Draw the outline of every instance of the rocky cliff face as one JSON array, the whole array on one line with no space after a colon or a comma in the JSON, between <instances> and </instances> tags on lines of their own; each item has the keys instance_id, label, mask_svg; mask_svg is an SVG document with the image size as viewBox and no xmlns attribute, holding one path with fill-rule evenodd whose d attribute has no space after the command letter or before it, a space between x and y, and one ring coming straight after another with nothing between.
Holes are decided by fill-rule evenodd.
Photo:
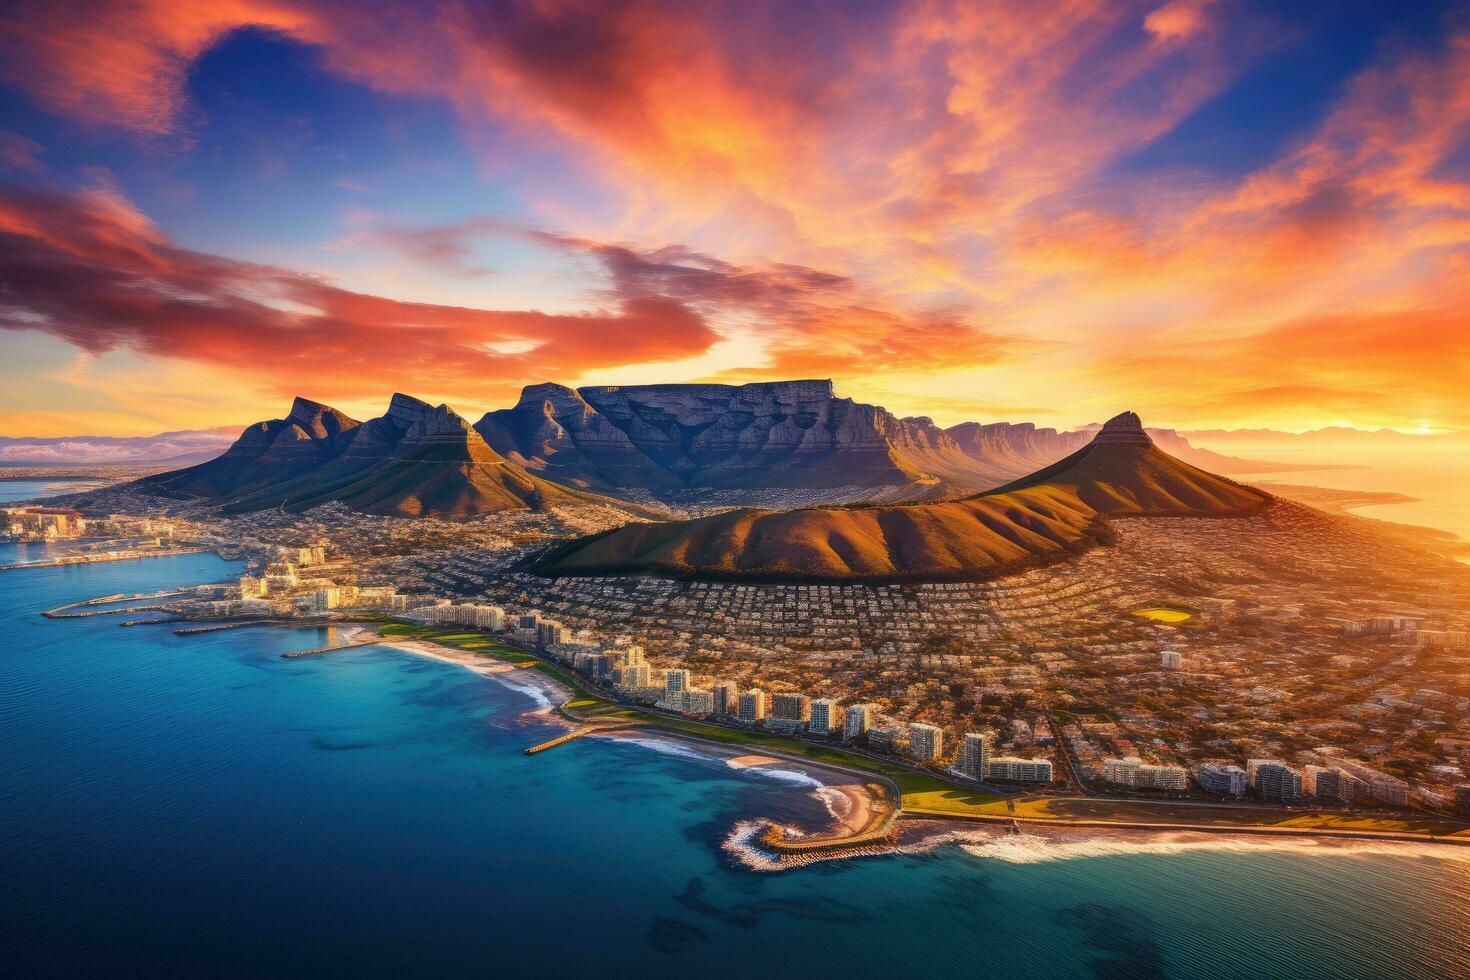
<instances>
[{"instance_id":1,"label":"rocky cliff face","mask_svg":"<svg viewBox=\"0 0 1470 980\"><path fill-rule=\"evenodd\" d=\"M476 426L493 447L507 457L563 482L611 490L641 489L664 496L692 490L755 490L911 487L916 494L980 489L989 481L952 437L926 419L901 419L882 408L837 397L830 380L807 380L739 385L693 384L570 388L549 383L526 388L517 407L487 414Z\"/></svg>"}]
</instances>

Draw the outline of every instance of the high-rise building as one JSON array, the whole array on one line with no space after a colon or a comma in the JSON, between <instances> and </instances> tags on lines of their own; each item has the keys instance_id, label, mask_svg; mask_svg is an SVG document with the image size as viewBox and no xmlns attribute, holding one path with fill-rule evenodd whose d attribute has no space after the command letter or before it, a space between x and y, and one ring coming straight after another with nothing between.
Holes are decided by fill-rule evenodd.
<instances>
[{"instance_id":1,"label":"high-rise building","mask_svg":"<svg viewBox=\"0 0 1470 980\"><path fill-rule=\"evenodd\" d=\"M828 735L842 727L842 713L841 706L835 700L828 698L820 698L812 701L810 707L810 716L809 731L817 734Z\"/></svg>"},{"instance_id":2,"label":"high-rise building","mask_svg":"<svg viewBox=\"0 0 1470 980\"><path fill-rule=\"evenodd\" d=\"M866 734L871 725L872 713L871 706L864 704L857 704L847 707L844 718L843 737L848 740L853 740Z\"/></svg>"},{"instance_id":3,"label":"high-rise building","mask_svg":"<svg viewBox=\"0 0 1470 980\"><path fill-rule=\"evenodd\" d=\"M990 759L990 738L988 734L978 733L968 733L964 736L959 755L958 764L959 771L970 778L983 781L988 778L988 770Z\"/></svg>"},{"instance_id":4,"label":"high-rise building","mask_svg":"<svg viewBox=\"0 0 1470 980\"><path fill-rule=\"evenodd\" d=\"M739 694L738 705L738 717L741 722L756 723L764 719L766 714L765 705L765 692L758 688L751 688Z\"/></svg>"},{"instance_id":5,"label":"high-rise building","mask_svg":"<svg viewBox=\"0 0 1470 980\"><path fill-rule=\"evenodd\" d=\"M806 722L810 720L811 712L810 700L806 695L789 692L773 694L771 702L771 714L773 718L785 721L798 722Z\"/></svg>"},{"instance_id":6,"label":"high-rise building","mask_svg":"<svg viewBox=\"0 0 1470 980\"><path fill-rule=\"evenodd\" d=\"M1236 797L1244 796L1246 789L1246 772L1238 766L1213 763L1202 763L1197 770L1197 778L1202 788L1211 793Z\"/></svg>"},{"instance_id":7,"label":"high-rise building","mask_svg":"<svg viewBox=\"0 0 1470 980\"><path fill-rule=\"evenodd\" d=\"M1300 774L1282 762L1274 760L1254 759L1248 760L1247 773L1250 786L1263 798L1268 800L1288 802L1298 799L1301 795L1302 784Z\"/></svg>"},{"instance_id":8,"label":"high-rise building","mask_svg":"<svg viewBox=\"0 0 1470 980\"><path fill-rule=\"evenodd\" d=\"M504 611L501 607L489 605L480 605L476 607L474 625L480 629L484 629L494 632L499 632L504 626L505 616Z\"/></svg>"},{"instance_id":9,"label":"high-rise building","mask_svg":"<svg viewBox=\"0 0 1470 980\"><path fill-rule=\"evenodd\" d=\"M714 700L711 691L704 689L690 689L683 693L684 699L684 710L687 714L696 715L708 715L714 712Z\"/></svg>"},{"instance_id":10,"label":"high-rise building","mask_svg":"<svg viewBox=\"0 0 1470 980\"><path fill-rule=\"evenodd\" d=\"M665 690L669 693L677 693L689 690L690 684L690 672L686 669L668 669L665 676Z\"/></svg>"},{"instance_id":11,"label":"high-rise building","mask_svg":"<svg viewBox=\"0 0 1470 980\"><path fill-rule=\"evenodd\" d=\"M543 648L560 644L565 638L565 629L561 623L550 620L542 620L537 626L537 644Z\"/></svg>"},{"instance_id":12,"label":"high-rise building","mask_svg":"<svg viewBox=\"0 0 1470 980\"><path fill-rule=\"evenodd\" d=\"M1161 664L1165 669L1174 670L1181 670L1183 664L1182 655L1178 652L1170 650L1166 650L1161 653Z\"/></svg>"},{"instance_id":13,"label":"high-rise building","mask_svg":"<svg viewBox=\"0 0 1470 980\"><path fill-rule=\"evenodd\" d=\"M266 581L262 578L251 576L242 576L239 581L240 599L262 598L268 594L268 588Z\"/></svg>"},{"instance_id":14,"label":"high-rise building","mask_svg":"<svg viewBox=\"0 0 1470 980\"><path fill-rule=\"evenodd\" d=\"M627 689L648 687L650 682L650 667L646 664L636 664L623 666L612 670L614 682L617 687Z\"/></svg>"},{"instance_id":15,"label":"high-rise building","mask_svg":"<svg viewBox=\"0 0 1470 980\"><path fill-rule=\"evenodd\" d=\"M943 731L938 727L922 723L911 723L909 727L909 753L915 760L930 762L939 761L943 752Z\"/></svg>"},{"instance_id":16,"label":"high-rise building","mask_svg":"<svg viewBox=\"0 0 1470 980\"><path fill-rule=\"evenodd\" d=\"M711 689L714 701L713 711L717 714L724 715L736 714L738 710L739 687L734 681L716 681Z\"/></svg>"}]
</instances>

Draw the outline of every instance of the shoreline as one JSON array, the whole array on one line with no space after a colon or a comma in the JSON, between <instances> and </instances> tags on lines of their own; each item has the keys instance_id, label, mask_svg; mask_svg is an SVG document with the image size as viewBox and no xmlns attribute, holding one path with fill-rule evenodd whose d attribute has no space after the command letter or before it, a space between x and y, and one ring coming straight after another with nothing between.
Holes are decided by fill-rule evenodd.
<instances>
[{"instance_id":1,"label":"shoreline","mask_svg":"<svg viewBox=\"0 0 1470 980\"><path fill-rule=\"evenodd\" d=\"M823 802L833 822L828 828L788 840L792 852L855 846L876 833L886 834L894 819L897 787L884 791L887 777L814 761L772 750L769 746L735 746L632 721L601 731L592 731L587 737L620 740L637 744L643 740L661 741L675 746L691 746L700 758L721 762L734 772L777 768L796 772L819 784L806 788ZM518 666L482 653L464 651L430 640L383 637L373 645L397 649L410 654L462 667L532 697L540 705L531 712L576 729L585 726L559 709L578 695L572 688L534 668ZM372 627L358 625L348 636L349 643ZM525 685L511 682L524 678Z\"/></svg>"},{"instance_id":2,"label":"shoreline","mask_svg":"<svg viewBox=\"0 0 1470 980\"><path fill-rule=\"evenodd\" d=\"M1158 819L1112 820L1062 817L1049 819L1030 814L950 812L931 810L921 805L904 807L902 793L891 778L856 763L850 767L808 759L761 742L718 741L662 725L655 718L628 718L619 732L598 733L597 737L653 737L677 744L698 746L702 754L718 758L773 757L804 772L815 770L856 779L839 788L850 798L862 796L868 805L865 813L855 804L847 820L834 815L834 825L829 831L779 840L768 837L759 843L780 856L835 856L892 850L883 842L920 822L942 822L958 827L986 824L1024 833L1023 828L1161 834L1195 833L1212 837L1238 836L1277 841L1333 840L1364 843L1470 846L1470 828L1455 831L1454 835L1328 827L1279 827L1259 824ZM401 640L384 638L393 644L413 643L413 651L474 669L495 656L458 650L430 639ZM875 811L882 811L881 787L889 787L898 804L876 828ZM570 699L580 693L543 674L545 685ZM508 664L500 670L487 671L487 677L526 669ZM584 723L583 719L562 715L573 724ZM744 841L744 848L757 842Z\"/></svg>"}]
</instances>

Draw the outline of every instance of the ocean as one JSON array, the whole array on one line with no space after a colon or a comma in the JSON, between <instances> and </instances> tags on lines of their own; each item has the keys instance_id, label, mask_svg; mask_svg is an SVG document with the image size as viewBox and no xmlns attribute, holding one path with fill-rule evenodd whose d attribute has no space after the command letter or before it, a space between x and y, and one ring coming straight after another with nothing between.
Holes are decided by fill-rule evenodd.
<instances>
[{"instance_id":1,"label":"ocean","mask_svg":"<svg viewBox=\"0 0 1470 980\"><path fill-rule=\"evenodd\" d=\"M1398 977L1470 976L1470 852L1409 846L1340 847L1228 839L1104 836L1000 837L978 828L904 853L826 861L772 874L750 868L728 844L734 828L759 817L819 827L826 807L808 779L793 769L737 771L684 745L587 738L529 758L521 750L558 732L530 694L456 666L385 647L286 661L280 653L322 645L324 630L249 628L181 638L164 626L119 627L117 617L46 621L39 611L81 598L225 579L240 567L210 554L0 573L4 643L0 645L0 875L0 971L6 976L627 976ZM0 546L0 565L17 560L15 546Z\"/></svg>"}]
</instances>

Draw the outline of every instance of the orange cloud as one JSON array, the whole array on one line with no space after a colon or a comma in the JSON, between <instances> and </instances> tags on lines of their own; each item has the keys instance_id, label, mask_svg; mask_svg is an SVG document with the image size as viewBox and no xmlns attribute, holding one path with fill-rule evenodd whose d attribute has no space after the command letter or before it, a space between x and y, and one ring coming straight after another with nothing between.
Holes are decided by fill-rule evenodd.
<instances>
[{"instance_id":1,"label":"orange cloud","mask_svg":"<svg viewBox=\"0 0 1470 980\"><path fill-rule=\"evenodd\" d=\"M267 380L284 393L306 384L321 392L351 396L406 386L437 392L482 393L488 386L547 376L573 377L588 369L688 357L707 351L719 338L698 313L678 301L652 296L629 296L612 311L557 316L534 311L485 310L398 301L344 290L314 277L278 268L191 251L172 244L127 203L104 191L72 195L5 187L0 193L0 328L48 333L94 355L120 349L232 368Z\"/></svg>"}]
</instances>

